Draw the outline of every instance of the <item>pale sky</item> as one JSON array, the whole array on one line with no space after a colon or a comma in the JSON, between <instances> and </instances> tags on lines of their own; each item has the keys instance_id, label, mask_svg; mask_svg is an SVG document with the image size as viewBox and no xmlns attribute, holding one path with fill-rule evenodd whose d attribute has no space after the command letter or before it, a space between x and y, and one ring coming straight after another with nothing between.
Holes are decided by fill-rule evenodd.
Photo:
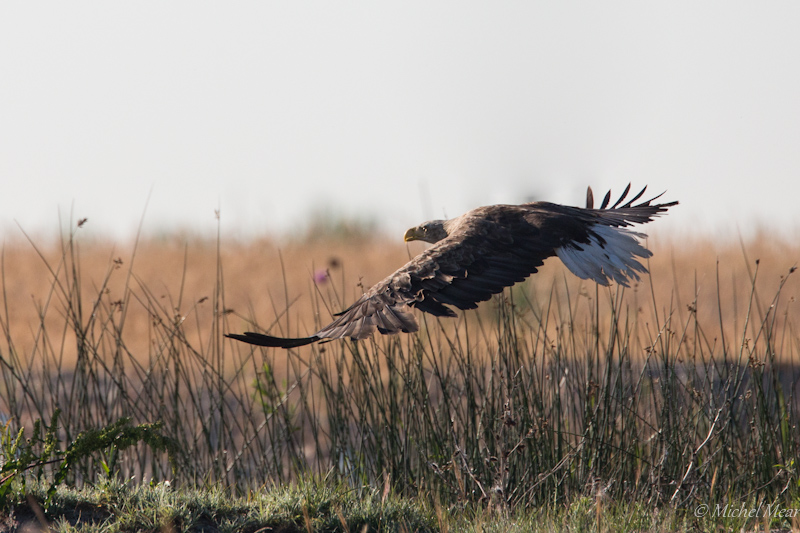
<instances>
[{"instance_id":1,"label":"pale sky","mask_svg":"<svg viewBox=\"0 0 800 533\"><path fill-rule=\"evenodd\" d=\"M220 208L223 233L242 237L281 233L317 211L376 220L400 240L403 230L426 219L455 216L472 207L493 203L519 203L534 198L581 205L588 184L599 197L609 187L619 192L629 181L682 203L658 223L658 231L746 232L754 223L800 235L800 2L330 2L136 2L3 2L0 11L0 238L19 235L17 223L30 233L57 233L59 221L88 217L86 233L124 238L133 232L144 212L144 232L157 233L181 229L212 237L216 232L215 210Z\"/></svg>"}]
</instances>

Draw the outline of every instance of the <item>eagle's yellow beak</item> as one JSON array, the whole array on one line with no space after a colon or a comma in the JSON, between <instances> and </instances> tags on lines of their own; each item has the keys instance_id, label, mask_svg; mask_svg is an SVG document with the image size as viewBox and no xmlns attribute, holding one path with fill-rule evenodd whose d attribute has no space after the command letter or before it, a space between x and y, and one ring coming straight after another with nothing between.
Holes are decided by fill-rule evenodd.
<instances>
[{"instance_id":1,"label":"eagle's yellow beak","mask_svg":"<svg viewBox=\"0 0 800 533\"><path fill-rule=\"evenodd\" d=\"M404 235L404 241L407 242L420 239L420 235L419 231L417 227L415 227L407 230Z\"/></svg>"}]
</instances>

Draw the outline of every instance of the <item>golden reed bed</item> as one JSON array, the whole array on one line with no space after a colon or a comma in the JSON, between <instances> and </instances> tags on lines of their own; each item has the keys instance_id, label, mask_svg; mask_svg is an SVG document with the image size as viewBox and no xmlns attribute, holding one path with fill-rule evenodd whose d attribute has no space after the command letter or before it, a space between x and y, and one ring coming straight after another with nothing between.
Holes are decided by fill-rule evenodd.
<instances>
[{"instance_id":1,"label":"golden reed bed","mask_svg":"<svg viewBox=\"0 0 800 533\"><path fill-rule=\"evenodd\" d=\"M88 324L91 312L102 314L101 324L117 327L128 351L142 361L161 340L153 334L153 306L160 307L161 314L183 324L188 341L203 346L212 341L215 326L228 333L254 329L249 320L277 335L306 336L356 298L360 291L388 274L426 246L380 235L363 238L325 238L279 242L270 240L215 242L177 236L142 240L139 244L83 241L77 229L73 250L61 243L37 244L38 250L28 242L5 243L3 254L3 299L0 315L6 341L0 344L0 355L12 349L25 361L33 361L44 352L68 365L76 356L75 332L66 323L75 319L66 302L80 294L81 322ZM679 332L696 317L708 345L717 343L721 326L730 345L740 345L751 333L742 331L746 320L757 325L766 317L773 316L776 326L789 334L776 351L777 358L793 360L798 347L796 302L800 288L800 275L789 272L800 260L800 245L762 234L745 242L716 243L712 238L688 242L658 235L647 243L654 255L649 264L651 275L624 292L624 307L653 335L656 312L659 325L671 314L670 328ZM593 313L595 295L599 295L601 316L616 292L576 278L554 257L514 295L522 304L523 323L534 323L541 318L539 312L549 300L553 325L571 319L576 327L586 327L585 315ZM477 313L483 318L492 317L496 304L486 301L478 311L466 313L467 321ZM786 281L776 307L769 310L782 282ZM755 276L755 298L751 298Z\"/></svg>"}]
</instances>

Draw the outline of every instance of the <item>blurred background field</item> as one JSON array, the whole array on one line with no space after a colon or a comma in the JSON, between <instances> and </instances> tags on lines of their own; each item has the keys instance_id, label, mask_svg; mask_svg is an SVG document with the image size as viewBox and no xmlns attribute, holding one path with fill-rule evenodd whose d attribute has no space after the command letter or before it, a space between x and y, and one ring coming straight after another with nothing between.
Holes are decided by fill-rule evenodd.
<instances>
[{"instance_id":1,"label":"blurred background field","mask_svg":"<svg viewBox=\"0 0 800 533\"><path fill-rule=\"evenodd\" d=\"M364 291L427 247L426 243L403 243L401 237L360 231L352 224L332 224L332 229L319 226L290 238L243 241L206 239L176 234L120 244L106 241L83 240L77 229L75 253L80 265L76 280L81 284L81 305L87 310L98 304L126 314L121 336L133 357L145 359L154 340L149 305L157 305L182 320L188 336L201 343L208 342L209 327L216 305L227 313L226 332L236 332L257 326L280 336L306 336L332 319L331 314L344 309ZM750 312L751 327L771 311L780 327L786 322L789 332L797 331L793 310L800 292L800 279L788 274L800 259L800 245L764 232L746 240L682 239L658 236L647 243L654 254L647 265L652 274L626 288L621 300L643 324L656 324L655 313L672 316L672 328L685 323L691 307L704 327L702 333L709 343L720 342L722 328L730 345L753 333L741 330ZM52 290L55 278L66 287L71 266L63 263L61 243L52 239L35 245L20 239L3 246L4 313L0 315L7 336L20 354L35 354L37 343L46 342L67 364L73 362L77 352L65 326L64 295ZM554 295L560 303L571 302L575 309L549 309L561 321L573 311L583 321L592 298L618 298L617 287L603 288L573 276L557 258L550 258L539 271L513 290L516 297L540 304ZM460 314L462 318L441 320L444 325L493 314L493 302L486 302L477 310ZM776 355L790 362L799 347L788 341ZM49 334L64 332L66 340L41 336L41 318ZM217 280L224 277L224 294L217 294ZM779 301L771 300L786 277ZM757 290L751 302L752 280Z\"/></svg>"}]
</instances>

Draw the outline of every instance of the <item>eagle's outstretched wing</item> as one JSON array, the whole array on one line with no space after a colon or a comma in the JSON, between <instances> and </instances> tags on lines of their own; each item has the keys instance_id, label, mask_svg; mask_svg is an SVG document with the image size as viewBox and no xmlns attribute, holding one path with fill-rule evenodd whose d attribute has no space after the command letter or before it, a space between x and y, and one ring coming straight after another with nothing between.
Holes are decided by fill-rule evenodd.
<instances>
[{"instance_id":1,"label":"eagle's outstretched wing","mask_svg":"<svg viewBox=\"0 0 800 533\"><path fill-rule=\"evenodd\" d=\"M594 209L591 188L587 194L587 208L578 208L543 202L515 205L497 205L478 208L446 223L448 235L368 290L352 305L337 315L334 321L309 337L281 338L251 332L226 336L255 345L289 348L321 341L348 337L357 340L370 336L377 329L381 334L410 333L420 329L411 307L438 316L456 316L451 306L462 310L476 308L478 303L535 273L546 258L557 255L575 275L607 286L611 280L626 286L629 279L639 279L638 274L647 271L637 259L653 255L638 242L645 235L629 230L629 226L648 222L678 202L652 204L658 197L634 205L646 189L625 203L630 184L618 201L609 208L610 190L599 209Z\"/></svg>"}]
</instances>

